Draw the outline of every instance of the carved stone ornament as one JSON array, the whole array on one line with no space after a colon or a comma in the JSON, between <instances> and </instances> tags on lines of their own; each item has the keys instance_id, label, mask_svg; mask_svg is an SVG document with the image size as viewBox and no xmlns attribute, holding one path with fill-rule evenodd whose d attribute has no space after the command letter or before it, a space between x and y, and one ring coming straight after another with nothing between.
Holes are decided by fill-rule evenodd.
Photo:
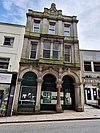
<instances>
[{"instance_id":1,"label":"carved stone ornament","mask_svg":"<svg viewBox=\"0 0 100 133\"><path fill-rule=\"evenodd\" d=\"M50 12L52 13L56 13L57 12L56 5L57 4L53 3L51 5Z\"/></svg>"}]
</instances>

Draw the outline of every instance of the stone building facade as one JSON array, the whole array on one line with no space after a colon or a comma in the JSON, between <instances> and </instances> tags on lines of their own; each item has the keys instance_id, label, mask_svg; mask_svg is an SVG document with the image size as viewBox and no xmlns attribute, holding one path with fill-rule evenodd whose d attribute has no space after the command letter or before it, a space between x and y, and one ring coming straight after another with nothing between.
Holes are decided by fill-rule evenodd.
<instances>
[{"instance_id":1,"label":"stone building facade","mask_svg":"<svg viewBox=\"0 0 100 133\"><path fill-rule=\"evenodd\" d=\"M52 2L50 9L46 8L44 8L44 12L39 12L31 10L28 10L26 27L24 39L24 43L23 47L19 73L17 86L15 94L14 107L14 112L39 112L43 110L50 111L54 111L61 112L66 109L73 109L77 111L83 111L84 109L82 84L80 67L79 44L77 32L77 25L78 21L76 16L67 16L62 14L62 10L58 10L56 9L56 5Z\"/></svg>"},{"instance_id":2,"label":"stone building facade","mask_svg":"<svg viewBox=\"0 0 100 133\"><path fill-rule=\"evenodd\" d=\"M100 94L98 92L100 91L98 91L100 88L100 51L98 50L80 50L81 67L82 75L83 83L84 93L85 99L85 103L89 104L93 104L96 105L97 103L97 98L100 98Z\"/></svg>"}]
</instances>

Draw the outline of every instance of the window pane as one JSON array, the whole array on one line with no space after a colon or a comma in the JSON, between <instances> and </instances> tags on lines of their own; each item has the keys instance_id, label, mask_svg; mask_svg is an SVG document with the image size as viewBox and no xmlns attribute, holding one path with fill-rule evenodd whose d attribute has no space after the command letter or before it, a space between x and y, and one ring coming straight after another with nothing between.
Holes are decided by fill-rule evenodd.
<instances>
[{"instance_id":1,"label":"window pane","mask_svg":"<svg viewBox=\"0 0 100 133\"><path fill-rule=\"evenodd\" d=\"M39 20L35 20L34 23L34 32L39 32L40 30L40 21Z\"/></svg>"},{"instance_id":2,"label":"window pane","mask_svg":"<svg viewBox=\"0 0 100 133\"><path fill-rule=\"evenodd\" d=\"M9 59L4 58L0 58L0 68L3 69L8 69L9 61Z\"/></svg>"},{"instance_id":3,"label":"window pane","mask_svg":"<svg viewBox=\"0 0 100 133\"><path fill-rule=\"evenodd\" d=\"M21 93L21 97L20 100L27 101L29 101L35 104L36 100L36 87L35 86L31 87L29 86L25 86L27 87L22 87Z\"/></svg>"},{"instance_id":4,"label":"window pane","mask_svg":"<svg viewBox=\"0 0 100 133\"><path fill-rule=\"evenodd\" d=\"M31 47L31 53L30 58L31 58L35 59L36 57L37 45L38 44L32 44ZM32 43L33 43L33 42L32 41Z\"/></svg>"},{"instance_id":5,"label":"window pane","mask_svg":"<svg viewBox=\"0 0 100 133\"><path fill-rule=\"evenodd\" d=\"M37 44L32 44L31 50L35 50L35 52L37 48Z\"/></svg>"},{"instance_id":6,"label":"window pane","mask_svg":"<svg viewBox=\"0 0 100 133\"><path fill-rule=\"evenodd\" d=\"M31 55L30 58L34 58L35 60L36 56L36 52L35 51L31 51Z\"/></svg>"},{"instance_id":7,"label":"window pane","mask_svg":"<svg viewBox=\"0 0 100 133\"><path fill-rule=\"evenodd\" d=\"M51 34L55 34L55 23L49 23L49 33Z\"/></svg>"},{"instance_id":8,"label":"window pane","mask_svg":"<svg viewBox=\"0 0 100 133\"><path fill-rule=\"evenodd\" d=\"M5 38L3 46L4 45L13 46L14 40L14 38L6 37Z\"/></svg>"},{"instance_id":9,"label":"window pane","mask_svg":"<svg viewBox=\"0 0 100 133\"><path fill-rule=\"evenodd\" d=\"M46 58L50 58L50 50L43 50L43 57Z\"/></svg>"},{"instance_id":10,"label":"window pane","mask_svg":"<svg viewBox=\"0 0 100 133\"><path fill-rule=\"evenodd\" d=\"M69 62L70 60L70 55L65 54L64 56L64 60Z\"/></svg>"},{"instance_id":11,"label":"window pane","mask_svg":"<svg viewBox=\"0 0 100 133\"><path fill-rule=\"evenodd\" d=\"M55 50L59 51L59 43L54 43L53 46L53 50Z\"/></svg>"},{"instance_id":12,"label":"window pane","mask_svg":"<svg viewBox=\"0 0 100 133\"><path fill-rule=\"evenodd\" d=\"M92 71L91 66L91 62L84 62L84 70L87 71Z\"/></svg>"},{"instance_id":13,"label":"window pane","mask_svg":"<svg viewBox=\"0 0 100 133\"><path fill-rule=\"evenodd\" d=\"M98 62L94 62L94 71L99 72L100 72L100 63Z\"/></svg>"},{"instance_id":14,"label":"window pane","mask_svg":"<svg viewBox=\"0 0 100 133\"><path fill-rule=\"evenodd\" d=\"M64 35L66 36L70 36L70 25L65 24L64 27Z\"/></svg>"},{"instance_id":15,"label":"window pane","mask_svg":"<svg viewBox=\"0 0 100 133\"><path fill-rule=\"evenodd\" d=\"M43 47L44 45L44 49L50 50L51 45L50 42L44 42Z\"/></svg>"},{"instance_id":16,"label":"window pane","mask_svg":"<svg viewBox=\"0 0 100 133\"><path fill-rule=\"evenodd\" d=\"M64 60L68 62L70 62L71 54L71 47L66 45L65 44L64 53Z\"/></svg>"},{"instance_id":17,"label":"window pane","mask_svg":"<svg viewBox=\"0 0 100 133\"><path fill-rule=\"evenodd\" d=\"M59 52L57 51L53 51L53 57L54 59L58 59L59 57Z\"/></svg>"}]
</instances>

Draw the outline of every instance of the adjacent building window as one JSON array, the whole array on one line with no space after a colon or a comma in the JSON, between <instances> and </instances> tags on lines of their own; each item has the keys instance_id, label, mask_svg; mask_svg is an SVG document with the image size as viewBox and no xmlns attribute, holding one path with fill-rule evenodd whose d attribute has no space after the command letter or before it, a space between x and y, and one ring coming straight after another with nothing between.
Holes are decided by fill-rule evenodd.
<instances>
[{"instance_id":1,"label":"adjacent building window","mask_svg":"<svg viewBox=\"0 0 100 133\"><path fill-rule=\"evenodd\" d=\"M50 22L49 25L49 34L55 34L55 23L54 22Z\"/></svg>"},{"instance_id":2,"label":"adjacent building window","mask_svg":"<svg viewBox=\"0 0 100 133\"><path fill-rule=\"evenodd\" d=\"M68 24L64 24L64 36L70 36L70 25Z\"/></svg>"},{"instance_id":3,"label":"adjacent building window","mask_svg":"<svg viewBox=\"0 0 100 133\"><path fill-rule=\"evenodd\" d=\"M94 71L96 72L100 72L100 62L93 62L94 66Z\"/></svg>"},{"instance_id":4,"label":"adjacent building window","mask_svg":"<svg viewBox=\"0 0 100 133\"><path fill-rule=\"evenodd\" d=\"M43 58L48 58L59 59L60 53L60 44L57 42L52 43L48 42L44 42L43 47Z\"/></svg>"},{"instance_id":5,"label":"adjacent building window","mask_svg":"<svg viewBox=\"0 0 100 133\"><path fill-rule=\"evenodd\" d=\"M92 71L91 66L91 62L85 61L84 62L84 70L87 71Z\"/></svg>"},{"instance_id":6,"label":"adjacent building window","mask_svg":"<svg viewBox=\"0 0 100 133\"><path fill-rule=\"evenodd\" d=\"M34 20L34 32L40 32L40 20Z\"/></svg>"},{"instance_id":7,"label":"adjacent building window","mask_svg":"<svg viewBox=\"0 0 100 133\"><path fill-rule=\"evenodd\" d=\"M69 62L71 62L71 46L65 45L64 48L64 61Z\"/></svg>"},{"instance_id":8,"label":"adjacent building window","mask_svg":"<svg viewBox=\"0 0 100 133\"><path fill-rule=\"evenodd\" d=\"M36 59L37 47L37 43L31 42L31 51L30 58L35 59Z\"/></svg>"},{"instance_id":9,"label":"adjacent building window","mask_svg":"<svg viewBox=\"0 0 100 133\"><path fill-rule=\"evenodd\" d=\"M3 45L8 46L13 46L14 42L14 38L12 37L6 37L5 36Z\"/></svg>"},{"instance_id":10,"label":"adjacent building window","mask_svg":"<svg viewBox=\"0 0 100 133\"><path fill-rule=\"evenodd\" d=\"M9 61L11 59L7 58L0 58L0 69L8 69Z\"/></svg>"}]
</instances>

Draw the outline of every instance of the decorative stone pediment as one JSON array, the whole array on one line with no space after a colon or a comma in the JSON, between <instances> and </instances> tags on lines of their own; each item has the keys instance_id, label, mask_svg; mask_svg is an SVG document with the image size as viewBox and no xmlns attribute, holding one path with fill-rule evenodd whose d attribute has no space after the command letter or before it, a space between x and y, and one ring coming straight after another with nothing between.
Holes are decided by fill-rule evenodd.
<instances>
[{"instance_id":1,"label":"decorative stone pediment","mask_svg":"<svg viewBox=\"0 0 100 133\"><path fill-rule=\"evenodd\" d=\"M56 4L54 3L52 3L50 9L46 8L44 8L44 13L46 13L52 15L62 15L62 10L57 10L56 8Z\"/></svg>"}]
</instances>

